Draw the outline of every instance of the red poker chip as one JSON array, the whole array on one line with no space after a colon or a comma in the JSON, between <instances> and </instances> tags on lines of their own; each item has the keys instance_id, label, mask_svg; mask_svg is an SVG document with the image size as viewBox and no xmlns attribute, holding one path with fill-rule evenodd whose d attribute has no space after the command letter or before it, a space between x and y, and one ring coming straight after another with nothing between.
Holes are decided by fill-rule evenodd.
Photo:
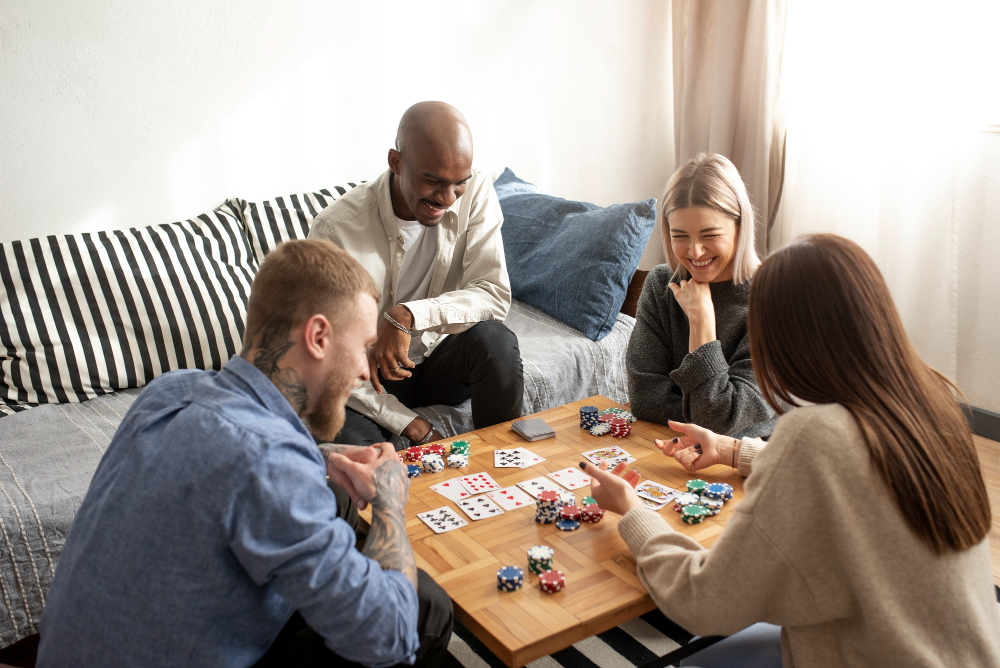
<instances>
[{"instance_id":1,"label":"red poker chip","mask_svg":"<svg viewBox=\"0 0 1000 668\"><path fill-rule=\"evenodd\" d=\"M591 523L595 523L599 521L603 518L605 511L595 504L588 504L582 508L580 521Z\"/></svg>"},{"instance_id":2,"label":"red poker chip","mask_svg":"<svg viewBox=\"0 0 1000 668\"><path fill-rule=\"evenodd\" d=\"M562 519L573 520L579 520L582 514L582 509L575 505L566 505L561 508L559 512Z\"/></svg>"},{"instance_id":3,"label":"red poker chip","mask_svg":"<svg viewBox=\"0 0 1000 668\"><path fill-rule=\"evenodd\" d=\"M539 585L542 590L549 593L554 593L563 589L565 585L565 577L563 571L554 570L546 571L539 575Z\"/></svg>"},{"instance_id":4,"label":"red poker chip","mask_svg":"<svg viewBox=\"0 0 1000 668\"><path fill-rule=\"evenodd\" d=\"M537 499L538 501L549 502L558 502L559 498L559 494L555 491L548 490L550 491L544 491L538 494Z\"/></svg>"},{"instance_id":5,"label":"red poker chip","mask_svg":"<svg viewBox=\"0 0 1000 668\"><path fill-rule=\"evenodd\" d=\"M425 454L438 454L444 456L447 450L445 446L441 444L432 444L424 447Z\"/></svg>"},{"instance_id":6,"label":"red poker chip","mask_svg":"<svg viewBox=\"0 0 1000 668\"><path fill-rule=\"evenodd\" d=\"M598 420L601 422L606 422L610 423L612 420L619 419L613 414L607 414L599 415Z\"/></svg>"},{"instance_id":7,"label":"red poker chip","mask_svg":"<svg viewBox=\"0 0 1000 668\"><path fill-rule=\"evenodd\" d=\"M424 454L424 448L417 446L413 446L405 449L403 455L404 461L411 463L416 463L420 462Z\"/></svg>"}]
</instances>

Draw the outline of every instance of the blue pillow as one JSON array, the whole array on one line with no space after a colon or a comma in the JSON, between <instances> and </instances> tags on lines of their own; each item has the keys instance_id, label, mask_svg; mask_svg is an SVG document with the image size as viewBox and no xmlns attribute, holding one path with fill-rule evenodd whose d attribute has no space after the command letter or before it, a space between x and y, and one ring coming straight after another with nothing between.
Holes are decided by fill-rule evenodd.
<instances>
[{"instance_id":1,"label":"blue pillow","mask_svg":"<svg viewBox=\"0 0 1000 668\"><path fill-rule=\"evenodd\" d=\"M596 341L611 333L630 281L635 272L656 222L656 198L602 208L592 204L571 201L540 193L537 187L520 179L508 167L494 184L504 217L502 235L513 298L540 309Z\"/></svg>"}]
</instances>

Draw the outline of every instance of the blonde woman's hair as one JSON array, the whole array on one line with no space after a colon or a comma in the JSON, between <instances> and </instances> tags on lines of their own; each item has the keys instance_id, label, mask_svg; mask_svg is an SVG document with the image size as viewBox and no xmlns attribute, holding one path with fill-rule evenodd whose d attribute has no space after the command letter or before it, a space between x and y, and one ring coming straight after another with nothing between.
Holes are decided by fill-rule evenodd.
<instances>
[{"instance_id":1,"label":"blonde woman's hair","mask_svg":"<svg viewBox=\"0 0 1000 668\"><path fill-rule=\"evenodd\" d=\"M673 271L675 279L686 279L691 277L672 250L668 216L675 210L695 206L713 209L734 220L737 226L736 250L733 259L733 284L741 284L750 279L761 262L754 245L755 215L746 187L736 168L728 158L715 153L700 153L674 172L667 184L661 202L661 223L662 241L668 264Z\"/></svg>"}]
</instances>

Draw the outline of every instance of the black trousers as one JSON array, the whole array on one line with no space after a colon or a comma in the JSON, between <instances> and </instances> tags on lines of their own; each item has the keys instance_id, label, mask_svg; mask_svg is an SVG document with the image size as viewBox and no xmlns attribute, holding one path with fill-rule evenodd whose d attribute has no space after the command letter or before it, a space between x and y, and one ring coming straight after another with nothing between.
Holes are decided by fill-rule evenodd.
<instances>
[{"instance_id":1,"label":"black trousers","mask_svg":"<svg viewBox=\"0 0 1000 668\"><path fill-rule=\"evenodd\" d=\"M380 380L384 388L410 408L436 404L457 405L471 397L473 422L477 429L520 417L523 399L523 368L516 336L502 322L484 321L461 333L448 336L428 358L411 370L412 376L400 381ZM344 426L333 442L365 446L388 440L391 433L358 412L346 408L347 415Z\"/></svg>"}]
</instances>

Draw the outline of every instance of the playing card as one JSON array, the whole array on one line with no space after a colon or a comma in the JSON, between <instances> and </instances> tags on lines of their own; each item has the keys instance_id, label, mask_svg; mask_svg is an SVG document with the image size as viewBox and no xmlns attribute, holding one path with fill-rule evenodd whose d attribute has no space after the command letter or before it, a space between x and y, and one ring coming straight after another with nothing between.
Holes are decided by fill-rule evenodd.
<instances>
[{"instance_id":1,"label":"playing card","mask_svg":"<svg viewBox=\"0 0 1000 668\"><path fill-rule=\"evenodd\" d=\"M624 461L627 465L636 459L617 445L611 445L584 453L583 456L598 466L603 462L607 462L609 470L613 469L619 462Z\"/></svg>"},{"instance_id":2,"label":"playing card","mask_svg":"<svg viewBox=\"0 0 1000 668\"><path fill-rule=\"evenodd\" d=\"M493 500L484 495L466 498L457 503L460 509L474 521L485 519L489 517L497 516L505 512Z\"/></svg>"},{"instance_id":3,"label":"playing card","mask_svg":"<svg viewBox=\"0 0 1000 668\"><path fill-rule=\"evenodd\" d=\"M477 494L483 492L500 489L501 487L492 477L485 473L478 473L462 477L458 479L465 488L472 494Z\"/></svg>"},{"instance_id":4,"label":"playing card","mask_svg":"<svg viewBox=\"0 0 1000 668\"><path fill-rule=\"evenodd\" d=\"M510 510L535 504L535 500L524 491L514 486L489 492L485 495L492 499L505 510Z\"/></svg>"},{"instance_id":5,"label":"playing card","mask_svg":"<svg viewBox=\"0 0 1000 668\"><path fill-rule=\"evenodd\" d=\"M520 447L516 449L521 455L522 459L522 468L532 466L546 460L544 458L525 448Z\"/></svg>"},{"instance_id":6,"label":"playing card","mask_svg":"<svg viewBox=\"0 0 1000 668\"><path fill-rule=\"evenodd\" d=\"M460 483L460 479L456 477L441 483L436 484L431 486L430 489L440 494L449 500L457 502L462 499L470 496L469 491Z\"/></svg>"},{"instance_id":7,"label":"playing card","mask_svg":"<svg viewBox=\"0 0 1000 668\"><path fill-rule=\"evenodd\" d=\"M679 492L662 484L647 480L640 483L635 490L637 495L644 499L648 499L657 503L665 503L673 499Z\"/></svg>"},{"instance_id":8,"label":"playing card","mask_svg":"<svg viewBox=\"0 0 1000 668\"><path fill-rule=\"evenodd\" d=\"M545 477L539 477L526 481L517 483L517 486L532 496L537 498L540 493L544 491L552 491L561 492L562 488Z\"/></svg>"},{"instance_id":9,"label":"playing card","mask_svg":"<svg viewBox=\"0 0 1000 668\"><path fill-rule=\"evenodd\" d=\"M577 468L571 467L548 474L549 477L568 489L573 490L590 484L590 477Z\"/></svg>"},{"instance_id":10,"label":"playing card","mask_svg":"<svg viewBox=\"0 0 1000 668\"><path fill-rule=\"evenodd\" d=\"M645 507L655 511L657 511L669 504L669 501L665 501L661 503L647 499L639 496L641 502L643 503Z\"/></svg>"},{"instance_id":11,"label":"playing card","mask_svg":"<svg viewBox=\"0 0 1000 668\"><path fill-rule=\"evenodd\" d=\"M523 468L523 456L519 449L499 449L494 451L494 457L495 461L494 466L497 468Z\"/></svg>"},{"instance_id":12,"label":"playing card","mask_svg":"<svg viewBox=\"0 0 1000 668\"><path fill-rule=\"evenodd\" d=\"M460 516L450 507L445 506L434 510L418 514L417 517L431 527L434 532L438 534L466 526L468 526L468 522Z\"/></svg>"}]
</instances>

